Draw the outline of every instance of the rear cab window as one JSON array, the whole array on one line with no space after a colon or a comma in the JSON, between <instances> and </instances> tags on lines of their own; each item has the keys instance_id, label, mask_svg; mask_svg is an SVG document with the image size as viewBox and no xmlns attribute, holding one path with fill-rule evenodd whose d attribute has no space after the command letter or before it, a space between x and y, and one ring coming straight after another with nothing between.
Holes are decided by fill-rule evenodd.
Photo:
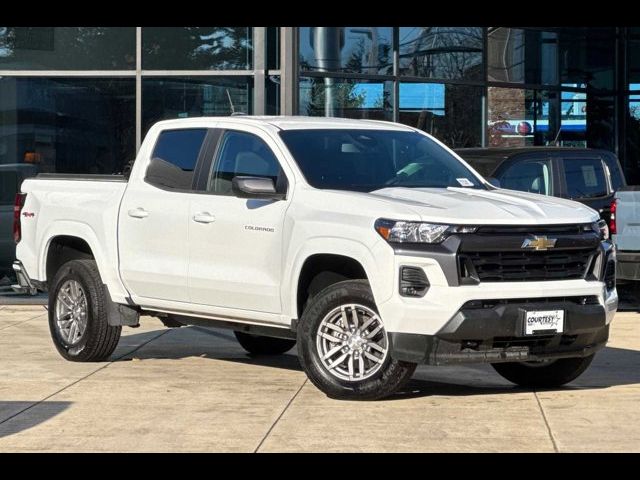
<instances>
[{"instance_id":1,"label":"rear cab window","mask_svg":"<svg viewBox=\"0 0 640 480\"><path fill-rule=\"evenodd\" d=\"M196 129L186 129L166 130L161 132L156 142L146 174L145 181L150 184L159 187L180 190L191 190L193 185L194 173L207 131L206 127Z\"/></svg>"},{"instance_id":2,"label":"rear cab window","mask_svg":"<svg viewBox=\"0 0 640 480\"><path fill-rule=\"evenodd\" d=\"M607 185L606 176L603 163L600 158L569 158L565 157L563 159L565 182L566 180L566 196L571 199L580 199L604 197L609 194Z\"/></svg>"}]
</instances>

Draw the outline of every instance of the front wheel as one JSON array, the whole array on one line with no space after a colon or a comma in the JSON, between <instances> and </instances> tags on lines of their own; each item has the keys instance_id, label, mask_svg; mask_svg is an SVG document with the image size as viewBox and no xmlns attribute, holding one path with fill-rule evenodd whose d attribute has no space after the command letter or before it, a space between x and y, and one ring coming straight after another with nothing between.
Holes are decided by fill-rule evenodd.
<instances>
[{"instance_id":1,"label":"front wheel","mask_svg":"<svg viewBox=\"0 0 640 480\"><path fill-rule=\"evenodd\" d=\"M550 361L532 362L496 363L491 365L504 378L518 385L525 387L540 387L544 388L559 387L572 381L581 375L590 366L595 354L586 357L559 359Z\"/></svg>"},{"instance_id":2,"label":"front wheel","mask_svg":"<svg viewBox=\"0 0 640 480\"><path fill-rule=\"evenodd\" d=\"M409 380L417 364L395 360L390 357L389 339L383 323L378 313L368 282L363 280L348 280L329 286L312 299L302 315L297 331L299 358L303 368L313 384L331 398L357 400L375 400L391 395Z\"/></svg>"}]
</instances>

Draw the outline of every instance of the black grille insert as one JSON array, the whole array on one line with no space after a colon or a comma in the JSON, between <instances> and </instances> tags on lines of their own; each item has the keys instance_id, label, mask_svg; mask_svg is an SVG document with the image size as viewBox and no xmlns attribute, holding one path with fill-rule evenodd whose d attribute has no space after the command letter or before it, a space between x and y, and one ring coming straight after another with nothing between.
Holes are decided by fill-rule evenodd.
<instances>
[{"instance_id":1,"label":"black grille insert","mask_svg":"<svg viewBox=\"0 0 640 480\"><path fill-rule=\"evenodd\" d=\"M552 297L526 298L500 299L484 299L467 301L461 308L461 310L472 309L491 309L498 306L532 304L552 304L571 303L579 305L598 305L599 301L597 296L591 295L589 296L574 296Z\"/></svg>"},{"instance_id":2,"label":"black grille insert","mask_svg":"<svg viewBox=\"0 0 640 480\"><path fill-rule=\"evenodd\" d=\"M574 235L593 231L591 224L569 224L565 225L540 225L518 226L482 226L477 229L477 234L537 234L552 234L556 235L561 234L567 234Z\"/></svg>"},{"instance_id":3,"label":"black grille insert","mask_svg":"<svg viewBox=\"0 0 640 480\"><path fill-rule=\"evenodd\" d=\"M400 272L400 293L402 296L415 297L421 297L425 295L430 285L423 269L419 267L414 267L402 266Z\"/></svg>"},{"instance_id":4,"label":"black grille insert","mask_svg":"<svg viewBox=\"0 0 640 480\"><path fill-rule=\"evenodd\" d=\"M597 250L591 248L587 249L538 251L473 252L464 252L459 255L459 270L461 278L471 278L481 282L526 281L563 280L584 278L590 265L591 259Z\"/></svg>"}]
</instances>

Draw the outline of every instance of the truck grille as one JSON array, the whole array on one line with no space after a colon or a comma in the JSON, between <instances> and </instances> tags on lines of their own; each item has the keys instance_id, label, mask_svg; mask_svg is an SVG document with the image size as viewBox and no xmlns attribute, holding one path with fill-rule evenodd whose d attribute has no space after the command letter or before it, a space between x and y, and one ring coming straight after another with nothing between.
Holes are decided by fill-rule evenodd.
<instances>
[{"instance_id":1,"label":"truck grille","mask_svg":"<svg viewBox=\"0 0 640 480\"><path fill-rule=\"evenodd\" d=\"M459 265L461 277L472 278L482 282L542 281L547 280L563 280L584 278L590 265L591 258L598 251L592 248L582 249L558 251L541 251L537 252L527 251L481 252L465 252L459 255Z\"/></svg>"}]
</instances>

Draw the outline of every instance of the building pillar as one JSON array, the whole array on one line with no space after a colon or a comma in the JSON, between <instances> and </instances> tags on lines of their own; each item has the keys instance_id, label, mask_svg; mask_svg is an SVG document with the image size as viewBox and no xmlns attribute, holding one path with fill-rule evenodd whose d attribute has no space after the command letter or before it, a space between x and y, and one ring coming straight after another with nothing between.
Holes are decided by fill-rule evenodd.
<instances>
[{"instance_id":1,"label":"building pillar","mask_svg":"<svg viewBox=\"0 0 640 480\"><path fill-rule=\"evenodd\" d=\"M264 115L266 102L265 82L266 64L266 27L253 27L253 49L254 55L253 60L254 84L253 113L256 115Z\"/></svg>"},{"instance_id":2,"label":"building pillar","mask_svg":"<svg viewBox=\"0 0 640 480\"><path fill-rule=\"evenodd\" d=\"M298 83L297 79L298 75L297 34L297 27L281 27L281 44L280 57L281 87L280 110L281 115L298 115Z\"/></svg>"}]
</instances>

